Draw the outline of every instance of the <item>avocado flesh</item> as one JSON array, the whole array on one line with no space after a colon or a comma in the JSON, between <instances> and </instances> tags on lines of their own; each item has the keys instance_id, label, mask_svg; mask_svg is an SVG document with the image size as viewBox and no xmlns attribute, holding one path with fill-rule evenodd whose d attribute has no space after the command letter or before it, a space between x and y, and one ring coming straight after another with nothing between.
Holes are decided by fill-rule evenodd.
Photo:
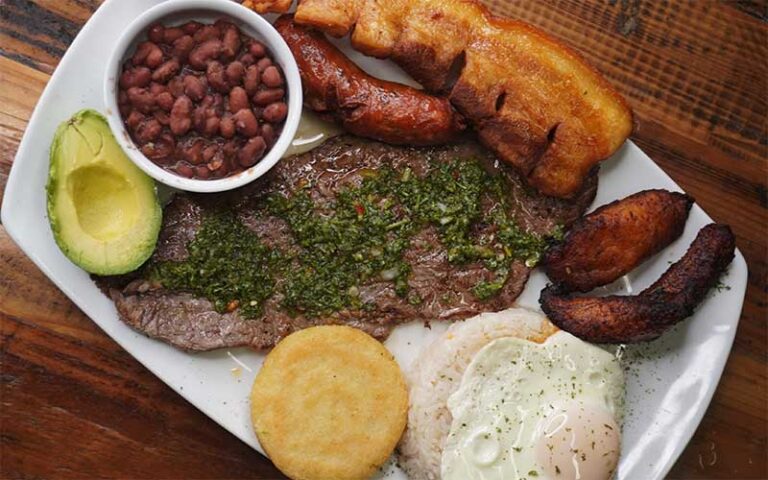
<instances>
[{"instance_id":1,"label":"avocado flesh","mask_svg":"<svg viewBox=\"0 0 768 480\"><path fill-rule=\"evenodd\" d=\"M115 140L105 118L95 110L82 110L58 127L50 151L50 165L47 189L47 207L50 224L58 246L71 261L88 272L103 275L121 274L135 270L151 256L159 234L162 212L157 196L154 181L131 162Z\"/></svg>"}]
</instances>

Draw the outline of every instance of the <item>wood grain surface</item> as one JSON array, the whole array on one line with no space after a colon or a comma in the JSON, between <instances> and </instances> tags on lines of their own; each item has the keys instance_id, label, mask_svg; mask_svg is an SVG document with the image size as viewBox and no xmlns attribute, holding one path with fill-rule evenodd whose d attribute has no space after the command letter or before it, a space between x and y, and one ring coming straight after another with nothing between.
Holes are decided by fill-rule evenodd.
<instances>
[{"instance_id":1,"label":"wood grain surface","mask_svg":"<svg viewBox=\"0 0 768 480\"><path fill-rule=\"evenodd\" d=\"M723 377L706 416L669 478L681 479L768 479L767 326L768 214L768 3L764 0L718 2L703 0L494 0L488 3L496 13L528 21L576 47L616 85L635 110L638 127L632 138L717 221L731 224L749 267L749 286L736 340ZM283 479L271 464L176 395L96 327L14 245L0 225L0 477L26 479L130 478L135 479L228 478ZM3 192L16 151L33 108L48 79L80 28L100 4L100 0L0 0L0 192Z\"/></svg>"}]
</instances>

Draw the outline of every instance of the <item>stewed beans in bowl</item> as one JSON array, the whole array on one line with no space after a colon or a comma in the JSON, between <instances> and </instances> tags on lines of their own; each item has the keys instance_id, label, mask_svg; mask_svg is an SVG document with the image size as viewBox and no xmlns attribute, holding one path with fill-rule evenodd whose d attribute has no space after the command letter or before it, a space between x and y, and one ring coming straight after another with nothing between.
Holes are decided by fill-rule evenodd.
<instances>
[{"instance_id":1,"label":"stewed beans in bowl","mask_svg":"<svg viewBox=\"0 0 768 480\"><path fill-rule=\"evenodd\" d=\"M118 80L117 102L121 117L133 142L143 155L162 168L183 177L204 180L224 178L242 172L258 163L275 143L283 128L288 112L286 80L283 72L266 44L246 34L235 24L223 18L209 24L192 20L177 25L154 23L145 33L146 39L138 43L132 55L125 58Z\"/></svg>"}]
</instances>

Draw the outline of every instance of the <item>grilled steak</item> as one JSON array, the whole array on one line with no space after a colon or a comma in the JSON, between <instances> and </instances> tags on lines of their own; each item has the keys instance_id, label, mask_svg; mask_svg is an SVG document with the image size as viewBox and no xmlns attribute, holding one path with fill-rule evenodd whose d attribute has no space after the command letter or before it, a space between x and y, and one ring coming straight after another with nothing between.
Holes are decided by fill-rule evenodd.
<instances>
[{"instance_id":1,"label":"grilled steak","mask_svg":"<svg viewBox=\"0 0 768 480\"><path fill-rule=\"evenodd\" d=\"M189 291L169 290L150 278L150 266L165 262L181 262L188 258L190 243L201 228L204 216L211 211L229 210L268 247L285 252L301 252L288 223L282 218L266 213L263 207L266 196L279 194L289 198L299 191L307 192L318 208L332 208L339 192L360 186L369 173L389 168L395 171L411 170L420 179L432 174L435 166L457 159L475 159L491 174L501 176L509 216L525 231L539 235L549 234L560 224L567 226L580 216L594 198L597 182L594 174L586 187L574 200L564 201L531 193L512 170L496 161L486 150L474 143L428 148L399 147L347 136L340 136L307 153L282 160L267 176L236 191L215 195L179 194L165 209L162 229L156 250L146 266L129 276L97 278L97 283L112 298L123 321L140 332L183 349L202 351L225 347L248 346L258 349L272 348L282 337L296 330L319 324L346 324L359 328L380 339L385 339L396 324L412 320L454 320L467 318L481 312L500 310L511 306L524 287L530 270L521 259L510 262L505 283L494 295L481 301L473 291L478 282L495 280L494 273L483 262L451 263L436 226L426 226L412 235L402 257L410 266L407 282L409 291L420 300L415 303L397 292L393 282L374 277L359 286L359 297L366 308L344 308L336 312L314 315L286 309L279 293L267 298L257 318L245 318L239 309L222 313L212 302ZM499 206L483 204L484 210Z\"/></svg>"}]
</instances>

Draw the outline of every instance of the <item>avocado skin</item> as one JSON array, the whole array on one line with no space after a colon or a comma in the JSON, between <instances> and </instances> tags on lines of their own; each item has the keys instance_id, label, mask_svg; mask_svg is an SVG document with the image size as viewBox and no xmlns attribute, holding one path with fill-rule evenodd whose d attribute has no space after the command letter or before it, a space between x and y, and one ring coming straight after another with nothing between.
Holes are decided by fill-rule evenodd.
<instances>
[{"instance_id":1,"label":"avocado skin","mask_svg":"<svg viewBox=\"0 0 768 480\"><path fill-rule=\"evenodd\" d=\"M57 127L49 152L49 172L46 187L47 212L54 239L64 255L83 270L96 275L118 275L136 270L153 254L162 222L162 211L153 179L134 165L117 143L104 116L93 109L83 109ZM124 193L138 210L137 217L129 227L114 238L100 239L94 237L81 227L78 203L72 197L73 190L79 187L89 189L85 179L73 184L72 179L85 168L96 168L95 172L105 172L108 178L117 178L130 193ZM94 133L102 140L97 153L107 151L107 155L93 155L89 158L64 151L67 135L72 135L71 128L96 127ZM114 203L121 197L108 196L104 198L95 198L81 206L92 207L96 204L102 204L101 208L118 212L124 210ZM90 147L84 135L80 133L86 146Z\"/></svg>"}]
</instances>

